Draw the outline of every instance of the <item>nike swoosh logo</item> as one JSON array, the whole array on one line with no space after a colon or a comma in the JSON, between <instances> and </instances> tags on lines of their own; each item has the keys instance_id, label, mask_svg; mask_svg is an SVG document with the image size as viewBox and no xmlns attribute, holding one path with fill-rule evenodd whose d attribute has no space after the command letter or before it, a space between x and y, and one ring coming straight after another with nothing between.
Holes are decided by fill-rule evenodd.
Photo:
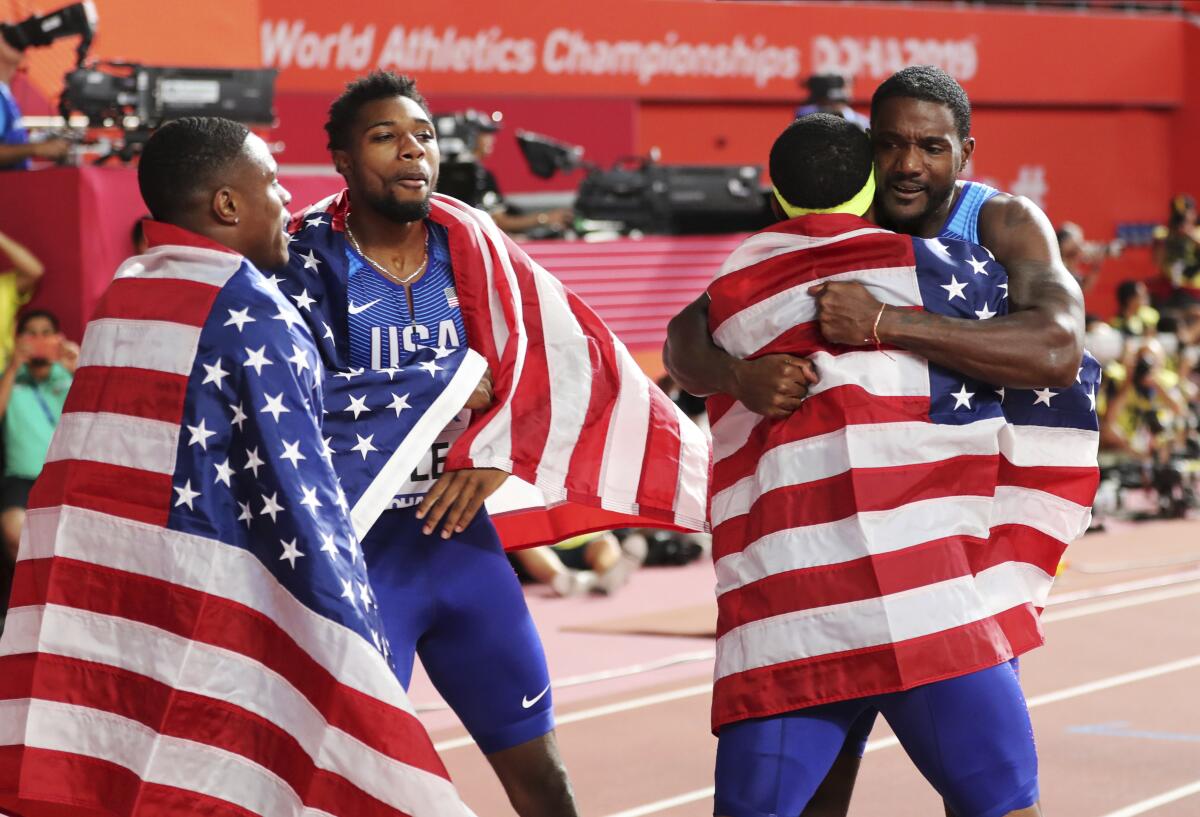
<instances>
[{"instance_id":1,"label":"nike swoosh logo","mask_svg":"<svg viewBox=\"0 0 1200 817\"><path fill-rule=\"evenodd\" d=\"M531 700L523 696L522 703L522 707L526 709L530 708L536 704L540 699L546 695L550 688L550 684Z\"/></svg>"},{"instance_id":2,"label":"nike swoosh logo","mask_svg":"<svg viewBox=\"0 0 1200 817\"><path fill-rule=\"evenodd\" d=\"M379 303L380 299L376 299L360 306L355 305L351 302L348 303L348 312L352 315L357 315L365 311L374 305Z\"/></svg>"}]
</instances>

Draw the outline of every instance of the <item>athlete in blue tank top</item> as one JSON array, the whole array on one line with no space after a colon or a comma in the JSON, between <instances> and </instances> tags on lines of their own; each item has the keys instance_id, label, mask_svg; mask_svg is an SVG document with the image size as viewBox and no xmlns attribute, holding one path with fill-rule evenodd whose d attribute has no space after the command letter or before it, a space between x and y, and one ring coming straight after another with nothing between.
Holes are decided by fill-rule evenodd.
<instances>
[{"instance_id":1,"label":"athlete in blue tank top","mask_svg":"<svg viewBox=\"0 0 1200 817\"><path fill-rule=\"evenodd\" d=\"M823 336L830 342L856 347L875 342L894 345L985 382L1012 388L1048 387L1066 388L1075 382L1082 355L1083 303L1079 288L1061 262L1053 229L1045 215L1030 201L1001 193L981 184L957 182L976 145L970 134L971 105L961 86L945 72L931 66L914 66L898 72L879 86L873 98L871 116L877 190L874 205L874 220L892 230L926 238L945 236L981 243L1008 271L1013 301L1008 315L980 321L961 321L911 310L886 309L865 287L853 282L829 282L822 287L818 316ZM703 295L670 322L664 355L667 370L683 388L698 394L726 391L753 412L781 419L795 411L819 375L808 362L784 355L768 355L748 362L732 358L714 344L708 331L708 299ZM802 813L807 816L846 814L858 765L857 754L874 714L849 719L847 747ZM953 803L956 817L1032 817L1038 814L1036 776L1018 799ZM985 696L999 706L1016 686L1014 668L1002 663L988 672L987 691L970 690L968 697ZM781 733L734 740L730 758L740 756L750 744L782 746L792 740L792 726L780 723ZM740 803L719 802L717 814L732 817L769 813L752 797ZM944 701L951 706L956 693L947 686ZM995 729L1017 722L1015 718L1000 718ZM797 775L797 769L779 767L783 776ZM784 813L797 805L772 803Z\"/></svg>"},{"instance_id":2,"label":"athlete in blue tank top","mask_svg":"<svg viewBox=\"0 0 1200 817\"><path fill-rule=\"evenodd\" d=\"M471 513L504 476L487 468L444 472L446 453L470 421L469 409L448 425L361 543L399 678L407 687L418 654L427 674L489 760L520 817L574 817L576 810L567 777L556 747L550 681L544 653L519 584L486 510ZM430 194L436 183L439 156L430 114L411 79L379 72L353 83L331 107L327 128L335 165L347 182L350 211L342 231L333 231L345 258L346 316L350 366L379 370L400 366L420 347L443 355L470 342L459 303L447 230L428 219ZM303 253L304 232L294 235L293 252ZM450 512L442 516L437 505L447 495ZM308 274L290 268L288 275Z\"/></svg>"},{"instance_id":3,"label":"athlete in blue tank top","mask_svg":"<svg viewBox=\"0 0 1200 817\"><path fill-rule=\"evenodd\" d=\"M946 221L937 237L941 237L962 240L980 244L978 225L980 212L985 204L1001 192L997 189L979 182L961 181L958 185L956 198Z\"/></svg>"}]
</instances>

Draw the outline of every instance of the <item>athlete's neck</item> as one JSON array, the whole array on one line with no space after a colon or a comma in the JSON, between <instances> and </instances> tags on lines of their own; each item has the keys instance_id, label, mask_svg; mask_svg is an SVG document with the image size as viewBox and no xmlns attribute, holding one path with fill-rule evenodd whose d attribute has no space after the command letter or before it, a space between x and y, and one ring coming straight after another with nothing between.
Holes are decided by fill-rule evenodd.
<instances>
[{"instance_id":1,"label":"athlete's neck","mask_svg":"<svg viewBox=\"0 0 1200 817\"><path fill-rule=\"evenodd\" d=\"M424 221L420 219L409 222L398 222L379 213L369 206L355 207L352 197L348 224L359 244L365 248L373 248L393 255L402 256L414 254L419 258L424 253L425 233Z\"/></svg>"},{"instance_id":2,"label":"athlete's neck","mask_svg":"<svg viewBox=\"0 0 1200 817\"><path fill-rule=\"evenodd\" d=\"M891 229L921 238L936 238L944 229L959 195L961 194L962 181L956 181L950 195L939 206L925 214L920 220L911 225L896 225Z\"/></svg>"}]
</instances>

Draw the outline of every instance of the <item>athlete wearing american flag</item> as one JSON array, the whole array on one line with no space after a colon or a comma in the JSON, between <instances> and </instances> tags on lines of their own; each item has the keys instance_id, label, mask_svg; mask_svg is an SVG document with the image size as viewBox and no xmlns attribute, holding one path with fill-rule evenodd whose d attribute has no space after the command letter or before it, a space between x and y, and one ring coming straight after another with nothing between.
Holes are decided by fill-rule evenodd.
<instances>
[{"instance_id":1,"label":"athlete wearing american flag","mask_svg":"<svg viewBox=\"0 0 1200 817\"><path fill-rule=\"evenodd\" d=\"M322 432L323 367L311 334L291 302L258 270L286 259L286 191L278 184L268 147L242 125L218 118L180 119L160 128L145 146L138 172L143 196L156 219L145 227L152 248L122 265L85 333L78 372L42 474L33 491L6 631L0 643L0 807L21 814L75 813L135 817L187 814L468 815L393 672L385 631Z\"/></svg>"},{"instance_id":2,"label":"athlete wearing american flag","mask_svg":"<svg viewBox=\"0 0 1200 817\"><path fill-rule=\"evenodd\" d=\"M709 458L705 437L642 373L626 350L592 311L501 233L487 214L435 193L439 152L430 114L411 79L377 72L354 83L333 103L326 128L335 165L348 189L308 208L292 222L291 264L279 271L283 291L296 302L315 333L323 361L353 378L409 367L414 356L424 356L423 366L444 367L469 348L486 358L488 371L466 413L423 411L441 433L410 471L386 473L380 467L386 451L346 454L347 441L376 434L377 424L416 412L396 401L405 393L386 383L354 390L327 416L335 466L347 491L402 683L408 684L416 655L496 770L516 810L523 816L575 814L573 796L554 741L551 685L542 646L503 548L554 542L590 530L651 525L691 530L703 529Z\"/></svg>"},{"instance_id":3,"label":"athlete wearing american flag","mask_svg":"<svg viewBox=\"0 0 1200 817\"><path fill-rule=\"evenodd\" d=\"M719 734L716 814L734 816L803 812L835 757L868 714L884 713L913 759L956 814L994 817L1037 807L1036 755L1022 695L1010 659L1042 642L1038 618L1062 549L1085 528L1096 481L1095 361L1086 356L1073 389L1001 390L882 343L872 329L855 338L860 348L829 342L817 317L830 281L865 284L883 311L918 309L966 320L987 320L1007 312L1006 272L978 245L950 239L913 239L888 232L859 217L870 209L874 194L870 146L859 130L835 117L816 115L793 122L772 150L771 172L785 221L751 238L732 254L709 289L713 340L739 358L785 353L810 358L820 375L803 404L786 419L766 420L725 394L710 398L715 457L712 514L720 612L712 723Z\"/></svg>"}]
</instances>

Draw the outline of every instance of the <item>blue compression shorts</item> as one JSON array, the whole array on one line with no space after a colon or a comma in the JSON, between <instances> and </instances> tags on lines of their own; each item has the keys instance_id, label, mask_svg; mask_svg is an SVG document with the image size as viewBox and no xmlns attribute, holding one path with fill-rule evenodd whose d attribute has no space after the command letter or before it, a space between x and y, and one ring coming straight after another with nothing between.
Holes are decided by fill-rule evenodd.
<instances>
[{"instance_id":1,"label":"blue compression shorts","mask_svg":"<svg viewBox=\"0 0 1200 817\"><path fill-rule=\"evenodd\" d=\"M414 509L386 510L362 542L372 588L375 592L400 681L407 688L411 680L414 655L418 655L431 680L485 754L504 750L549 733L554 727L550 682L544 652L519 584L486 511L481 510L467 529L448 540L423 534Z\"/></svg>"},{"instance_id":2,"label":"blue compression shorts","mask_svg":"<svg viewBox=\"0 0 1200 817\"><path fill-rule=\"evenodd\" d=\"M1037 757L1028 710L1013 661L966 675L898 692L810 707L771 717L741 721L721 727L717 752L715 814L721 817L763 817L801 814L842 749L861 754L876 713L884 715L906 752L957 817L1000 817L1011 811L1032 806L1038 799Z\"/></svg>"}]
</instances>

